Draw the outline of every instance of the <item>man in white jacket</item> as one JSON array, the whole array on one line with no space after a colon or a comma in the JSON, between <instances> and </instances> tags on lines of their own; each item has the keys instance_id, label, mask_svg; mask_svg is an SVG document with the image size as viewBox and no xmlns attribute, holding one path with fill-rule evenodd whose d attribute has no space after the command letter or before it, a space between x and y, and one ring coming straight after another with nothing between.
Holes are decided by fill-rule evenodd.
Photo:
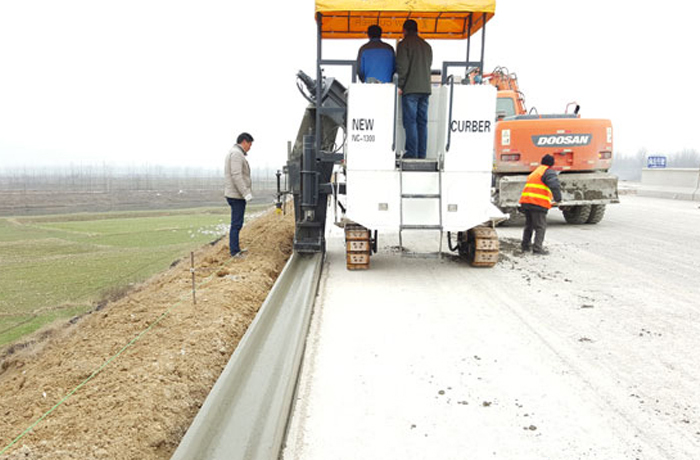
<instances>
[{"instance_id":1,"label":"man in white jacket","mask_svg":"<svg viewBox=\"0 0 700 460\"><path fill-rule=\"evenodd\" d=\"M239 135L237 139L237 143L233 146L226 157L225 170L225 196L228 203L231 208L231 221L229 239L229 244L231 256L236 257L241 257L248 249L241 249L239 243L239 234L243 225L246 203L252 199L250 168L246 158L247 154L251 147L254 139L250 134L244 132Z\"/></svg>"}]
</instances>

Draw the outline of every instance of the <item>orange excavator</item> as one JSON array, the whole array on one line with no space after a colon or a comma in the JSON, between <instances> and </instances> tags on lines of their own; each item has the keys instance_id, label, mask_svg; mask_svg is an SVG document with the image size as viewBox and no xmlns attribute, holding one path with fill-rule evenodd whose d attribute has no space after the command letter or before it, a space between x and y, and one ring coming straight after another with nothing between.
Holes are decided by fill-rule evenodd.
<instances>
[{"instance_id":1,"label":"orange excavator","mask_svg":"<svg viewBox=\"0 0 700 460\"><path fill-rule=\"evenodd\" d=\"M524 217L518 210L518 201L528 175L538 166L543 155L550 154L555 157L554 169L558 171L562 190L562 200L558 205L568 224L596 224L602 220L607 204L619 202L616 176L609 173L612 162L612 125L610 120L581 118L578 105L574 103L569 104L564 114L538 114L534 108L527 112L523 93L519 89L517 76L503 67L497 67L494 71L483 76L483 82L495 86L498 90L493 179L493 201L502 211L510 214L509 223L523 222Z\"/></svg>"}]
</instances>

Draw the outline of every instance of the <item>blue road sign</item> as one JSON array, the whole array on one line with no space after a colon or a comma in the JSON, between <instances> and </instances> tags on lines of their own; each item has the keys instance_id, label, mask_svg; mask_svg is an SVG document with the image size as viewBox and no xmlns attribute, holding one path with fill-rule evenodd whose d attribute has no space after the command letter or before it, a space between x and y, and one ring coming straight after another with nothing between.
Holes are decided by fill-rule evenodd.
<instances>
[{"instance_id":1,"label":"blue road sign","mask_svg":"<svg viewBox=\"0 0 700 460\"><path fill-rule=\"evenodd\" d=\"M649 156L647 159L647 167L650 168L665 168L667 163L667 157L665 156Z\"/></svg>"}]
</instances>

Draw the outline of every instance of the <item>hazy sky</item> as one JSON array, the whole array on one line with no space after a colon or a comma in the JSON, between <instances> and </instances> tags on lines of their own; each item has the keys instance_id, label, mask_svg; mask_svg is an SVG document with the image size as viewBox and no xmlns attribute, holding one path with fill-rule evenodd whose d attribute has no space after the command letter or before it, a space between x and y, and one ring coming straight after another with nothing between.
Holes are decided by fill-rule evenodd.
<instances>
[{"instance_id":1,"label":"hazy sky","mask_svg":"<svg viewBox=\"0 0 700 460\"><path fill-rule=\"evenodd\" d=\"M250 157L252 166L281 167L286 158L286 142L294 139L306 101L296 92L295 75L299 68L314 76L315 46L314 2L307 0L281 2L120 0L0 0L0 167L68 164L72 163L219 167L239 132L248 131L256 138ZM517 73L528 107L536 106L540 113L562 112L568 102L578 101L585 117L611 118L615 130L615 152L633 154L643 147L654 153L700 148L695 116L700 98L694 88L700 71L695 46L692 3L679 0L626 2L603 0L574 1L554 0L499 0L486 32L486 70L501 65ZM438 68L441 60L464 60L466 42L432 41ZM325 42L326 58L353 59L362 41Z\"/></svg>"}]
</instances>

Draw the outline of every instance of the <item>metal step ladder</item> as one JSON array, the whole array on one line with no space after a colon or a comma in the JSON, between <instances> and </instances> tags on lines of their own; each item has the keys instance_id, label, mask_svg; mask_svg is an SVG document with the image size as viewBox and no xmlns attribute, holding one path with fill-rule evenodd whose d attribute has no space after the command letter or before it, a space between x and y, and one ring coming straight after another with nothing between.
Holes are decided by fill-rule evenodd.
<instances>
[{"instance_id":1,"label":"metal step ladder","mask_svg":"<svg viewBox=\"0 0 700 460\"><path fill-rule=\"evenodd\" d=\"M439 161L431 159L398 159L400 172L399 176L400 192L400 215L399 238L399 246L403 255L418 257L432 256L439 257L442 253L442 239L443 227L442 204L442 174ZM403 245L403 230L417 230L426 231L435 230L439 232L439 248L437 253L405 253ZM438 220L437 224L406 224L404 218L404 200L436 200L438 208ZM404 193L404 173L422 173L437 173L438 177L438 193Z\"/></svg>"}]
</instances>

